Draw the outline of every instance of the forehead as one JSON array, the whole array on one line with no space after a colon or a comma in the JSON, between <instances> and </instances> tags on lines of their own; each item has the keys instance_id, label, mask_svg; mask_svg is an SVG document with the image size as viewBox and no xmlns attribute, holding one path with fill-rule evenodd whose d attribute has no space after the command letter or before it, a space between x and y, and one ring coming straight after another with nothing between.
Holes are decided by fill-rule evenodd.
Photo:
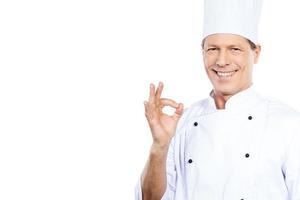
<instances>
[{"instance_id":1,"label":"forehead","mask_svg":"<svg viewBox=\"0 0 300 200\"><path fill-rule=\"evenodd\" d=\"M213 34L206 37L204 45L207 46L230 46L237 45L239 46L248 45L248 43L247 39L239 35L224 33L216 33L218 34Z\"/></svg>"}]
</instances>

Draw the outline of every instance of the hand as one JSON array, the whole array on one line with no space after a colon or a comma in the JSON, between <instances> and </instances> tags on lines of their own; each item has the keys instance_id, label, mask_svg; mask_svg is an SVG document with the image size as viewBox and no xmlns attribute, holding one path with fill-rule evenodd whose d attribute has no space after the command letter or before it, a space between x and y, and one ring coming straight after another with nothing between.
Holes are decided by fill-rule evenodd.
<instances>
[{"instance_id":1,"label":"hand","mask_svg":"<svg viewBox=\"0 0 300 200\"><path fill-rule=\"evenodd\" d=\"M150 94L148 102L144 100L145 110L145 115L147 119L148 123L150 127L153 139L153 144L154 144L160 147L164 147L168 146L173 136L175 135L177 124L179 120L183 113L183 107L184 107L182 103L177 103L171 99L161 98L163 88L163 84L161 81L158 86L157 90L155 90L155 86L152 84L150 84ZM165 106L169 106L176 109L173 115L170 116L162 112L162 110Z\"/></svg>"}]
</instances>

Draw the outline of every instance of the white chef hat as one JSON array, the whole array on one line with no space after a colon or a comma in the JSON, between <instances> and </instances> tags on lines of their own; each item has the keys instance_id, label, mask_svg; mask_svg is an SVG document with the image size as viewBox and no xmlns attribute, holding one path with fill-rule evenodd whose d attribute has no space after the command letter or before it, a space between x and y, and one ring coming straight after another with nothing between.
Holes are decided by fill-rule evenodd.
<instances>
[{"instance_id":1,"label":"white chef hat","mask_svg":"<svg viewBox=\"0 0 300 200\"><path fill-rule=\"evenodd\" d=\"M204 12L203 35L203 39L209 35L217 33L227 33L236 34L244 37L250 40L255 43L259 42L258 41L258 24L260 16L261 8L262 4L262 0L204 0Z\"/></svg>"}]
</instances>

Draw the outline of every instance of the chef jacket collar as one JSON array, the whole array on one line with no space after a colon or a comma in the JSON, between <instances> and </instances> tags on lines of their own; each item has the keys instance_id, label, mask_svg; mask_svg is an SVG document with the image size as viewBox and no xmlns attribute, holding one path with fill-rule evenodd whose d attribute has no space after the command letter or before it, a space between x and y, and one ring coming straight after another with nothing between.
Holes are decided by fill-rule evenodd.
<instances>
[{"instance_id":1,"label":"chef jacket collar","mask_svg":"<svg viewBox=\"0 0 300 200\"><path fill-rule=\"evenodd\" d=\"M250 87L232 96L226 101L225 105L225 109L217 109L215 103L214 99L212 96L213 91L212 90L207 100L207 104L204 113L209 114L209 113L220 112L240 111L252 108L259 102L260 98L259 94L256 91L253 85L250 86Z\"/></svg>"}]
</instances>

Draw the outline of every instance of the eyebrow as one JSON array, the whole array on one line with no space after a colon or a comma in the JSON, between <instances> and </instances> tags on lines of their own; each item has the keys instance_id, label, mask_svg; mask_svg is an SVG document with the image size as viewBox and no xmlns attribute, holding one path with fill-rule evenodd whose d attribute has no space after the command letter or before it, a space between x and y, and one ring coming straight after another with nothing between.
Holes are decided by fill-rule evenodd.
<instances>
[{"instance_id":1,"label":"eyebrow","mask_svg":"<svg viewBox=\"0 0 300 200\"><path fill-rule=\"evenodd\" d=\"M226 44L227 49L228 48L237 47L242 48L242 45L240 44L232 44L230 45L227 46ZM208 44L207 47L215 47L219 48L221 46L214 44Z\"/></svg>"}]
</instances>

